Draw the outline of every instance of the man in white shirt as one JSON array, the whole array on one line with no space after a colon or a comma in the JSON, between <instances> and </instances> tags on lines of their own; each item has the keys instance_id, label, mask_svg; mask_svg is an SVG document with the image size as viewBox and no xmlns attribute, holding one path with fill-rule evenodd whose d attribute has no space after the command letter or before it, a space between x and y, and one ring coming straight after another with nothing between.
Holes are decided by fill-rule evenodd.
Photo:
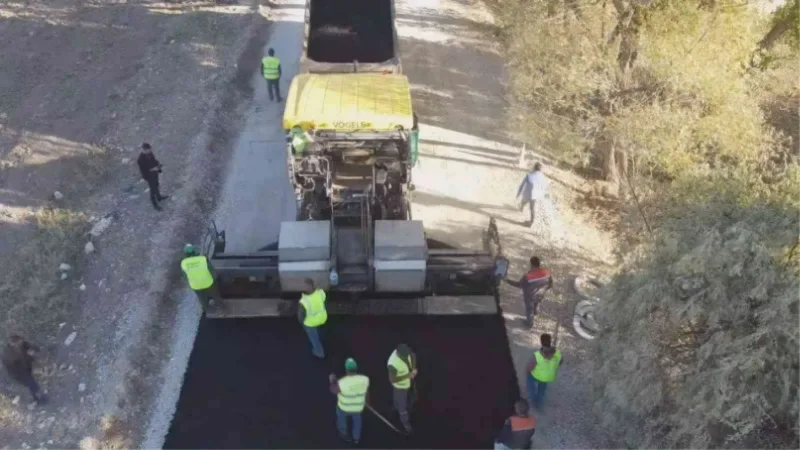
<instances>
[{"instance_id":1,"label":"man in white shirt","mask_svg":"<svg viewBox=\"0 0 800 450\"><path fill-rule=\"evenodd\" d=\"M535 207L537 200L543 200L547 195L549 184L547 179L541 171L541 163L538 162L533 165L533 171L526 175L519 186L517 194L521 211L526 203L530 206L530 221L525 225L530 226L533 224L535 216Z\"/></svg>"}]
</instances>

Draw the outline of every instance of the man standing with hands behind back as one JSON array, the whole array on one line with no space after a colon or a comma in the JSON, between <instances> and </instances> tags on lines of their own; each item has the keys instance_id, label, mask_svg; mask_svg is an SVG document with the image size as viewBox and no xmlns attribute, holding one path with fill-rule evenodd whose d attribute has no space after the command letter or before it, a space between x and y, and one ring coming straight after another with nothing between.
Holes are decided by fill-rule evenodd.
<instances>
[{"instance_id":1,"label":"man standing with hands behind back","mask_svg":"<svg viewBox=\"0 0 800 450\"><path fill-rule=\"evenodd\" d=\"M391 355L387 363L389 374L389 379L393 386L393 404L400 416L401 421L406 432L410 434L413 431L410 423L410 406L411 381L416 377L418 372L416 368L417 365L416 356L406 344L399 344Z\"/></svg>"},{"instance_id":2,"label":"man standing with hands behind back","mask_svg":"<svg viewBox=\"0 0 800 450\"><path fill-rule=\"evenodd\" d=\"M162 164L155 158L150 144L146 142L142 144L142 150L137 161L142 178L146 181L149 187L149 193L152 204L157 211L162 211L159 202L169 197L161 195L159 188L159 175L162 170Z\"/></svg>"}]
</instances>

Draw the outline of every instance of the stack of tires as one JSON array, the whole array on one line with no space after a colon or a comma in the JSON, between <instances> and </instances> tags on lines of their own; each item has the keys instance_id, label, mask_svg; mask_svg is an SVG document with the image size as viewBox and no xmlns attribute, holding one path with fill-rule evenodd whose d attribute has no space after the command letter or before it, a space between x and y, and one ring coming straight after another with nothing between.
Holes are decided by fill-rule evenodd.
<instances>
[{"instance_id":1,"label":"stack of tires","mask_svg":"<svg viewBox=\"0 0 800 450\"><path fill-rule=\"evenodd\" d=\"M596 320L596 310L599 299L586 293L582 287L589 284L599 288L605 284L594 277L584 275L580 275L575 277L573 284L574 289L581 299L577 304L574 311L573 322L573 327L576 333L583 338L589 340L595 339L600 330Z\"/></svg>"}]
</instances>

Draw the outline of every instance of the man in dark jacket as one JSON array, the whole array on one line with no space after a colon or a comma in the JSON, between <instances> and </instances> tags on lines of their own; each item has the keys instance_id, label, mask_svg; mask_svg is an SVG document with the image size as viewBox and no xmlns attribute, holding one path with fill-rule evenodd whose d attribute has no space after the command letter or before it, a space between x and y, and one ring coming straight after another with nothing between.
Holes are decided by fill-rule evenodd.
<instances>
[{"instance_id":1,"label":"man in dark jacket","mask_svg":"<svg viewBox=\"0 0 800 450\"><path fill-rule=\"evenodd\" d=\"M152 149L149 143L143 143L141 152L137 161L142 178L148 183L151 202L156 210L160 211L161 209L159 202L164 200L169 197L161 195L159 188L159 175L162 170L162 166L153 154Z\"/></svg>"},{"instance_id":2,"label":"man in dark jacket","mask_svg":"<svg viewBox=\"0 0 800 450\"><path fill-rule=\"evenodd\" d=\"M527 401L520 399L515 404L515 414L506 420L502 429L494 444L494 449L499 450L522 449L531 449L531 440L535 432L536 424L535 416L529 414L529 406Z\"/></svg>"},{"instance_id":3,"label":"man in dark jacket","mask_svg":"<svg viewBox=\"0 0 800 450\"><path fill-rule=\"evenodd\" d=\"M542 301L547 291L552 290L553 283L551 270L541 267L540 257L534 256L530 258L530 270L517 281L510 280L506 280L507 283L522 290L526 316L526 324L528 328L532 328L535 315L538 313L538 306Z\"/></svg>"},{"instance_id":4,"label":"man in dark jacket","mask_svg":"<svg viewBox=\"0 0 800 450\"><path fill-rule=\"evenodd\" d=\"M38 384L33 377L33 353L39 350L37 346L31 344L18 335L12 334L8 339L2 354L2 362L4 366L11 378L28 388L36 402L41 403L46 402L46 397Z\"/></svg>"}]
</instances>

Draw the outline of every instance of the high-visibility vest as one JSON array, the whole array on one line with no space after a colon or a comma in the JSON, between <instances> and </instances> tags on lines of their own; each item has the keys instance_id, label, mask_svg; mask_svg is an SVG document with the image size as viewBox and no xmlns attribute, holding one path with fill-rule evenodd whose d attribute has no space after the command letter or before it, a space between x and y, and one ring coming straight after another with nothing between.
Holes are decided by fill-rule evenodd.
<instances>
[{"instance_id":1,"label":"high-visibility vest","mask_svg":"<svg viewBox=\"0 0 800 450\"><path fill-rule=\"evenodd\" d=\"M280 65L280 61L277 57L269 56L262 59L263 69L263 75L265 79L270 80L275 80L279 79L279 73L278 69Z\"/></svg>"},{"instance_id":2,"label":"high-visibility vest","mask_svg":"<svg viewBox=\"0 0 800 450\"><path fill-rule=\"evenodd\" d=\"M391 355L388 361L388 366L395 368L397 377L403 376L409 374L410 369L407 363L401 358L397 354L396 349ZM398 389L410 389L411 385L411 380L408 378L391 384Z\"/></svg>"},{"instance_id":3,"label":"high-visibility vest","mask_svg":"<svg viewBox=\"0 0 800 450\"><path fill-rule=\"evenodd\" d=\"M306 147L310 141L308 134L304 131L292 131L292 145L295 151L299 153L303 153Z\"/></svg>"},{"instance_id":4,"label":"high-visibility vest","mask_svg":"<svg viewBox=\"0 0 800 450\"><path fill-rule=\"evenodd\" d=\"M322 289L318 289L310 295L306 294L303 294L300 300L300 304L305 308L306 314L304 322L304 326L311 327L317 327L326 323L327 319L327 313L325 305L326 295Z\"/></svg>"},{"instance_id":5,"label":"high-visibility vest","mask_svg":"<svg viewBox=\"0 0 800 450\"><path fill-rule=\"evenodd\" d=\"M534 355L536 360L536 365L531 372L532 377L539 382L548 383L555 380L561 359L561 354L560 350L556 350L556 351L552 358L548 359L544 358L540 351L536 351Z\"/></svg>"},{"instance_id":6,"label":"high-visibility vest","mask_svg":"<svg viewBox=\"0 0 800 450\"><path fill-rule=\"evenodd\" d=\"M214 282L214 278L208 267L207 257L200 255L184 258L181 262L181 267L187 278L190 288L194 290L199 290L206 289L212 286Z\"/></svg>"},{"instance_id":7,"label":"high-visibility vest","mask_svg":"<svg viewBox=\"0 0 800 450\"><path fill-rule=\"evenodd\" d=\"M369 385L369 377L359 374L354 375L348 375L338 380L339 392L337 398L337 404L338 408L347 413L361 413L365 407L366 401L366 396Z\"/></svg>"}]
</instances>

